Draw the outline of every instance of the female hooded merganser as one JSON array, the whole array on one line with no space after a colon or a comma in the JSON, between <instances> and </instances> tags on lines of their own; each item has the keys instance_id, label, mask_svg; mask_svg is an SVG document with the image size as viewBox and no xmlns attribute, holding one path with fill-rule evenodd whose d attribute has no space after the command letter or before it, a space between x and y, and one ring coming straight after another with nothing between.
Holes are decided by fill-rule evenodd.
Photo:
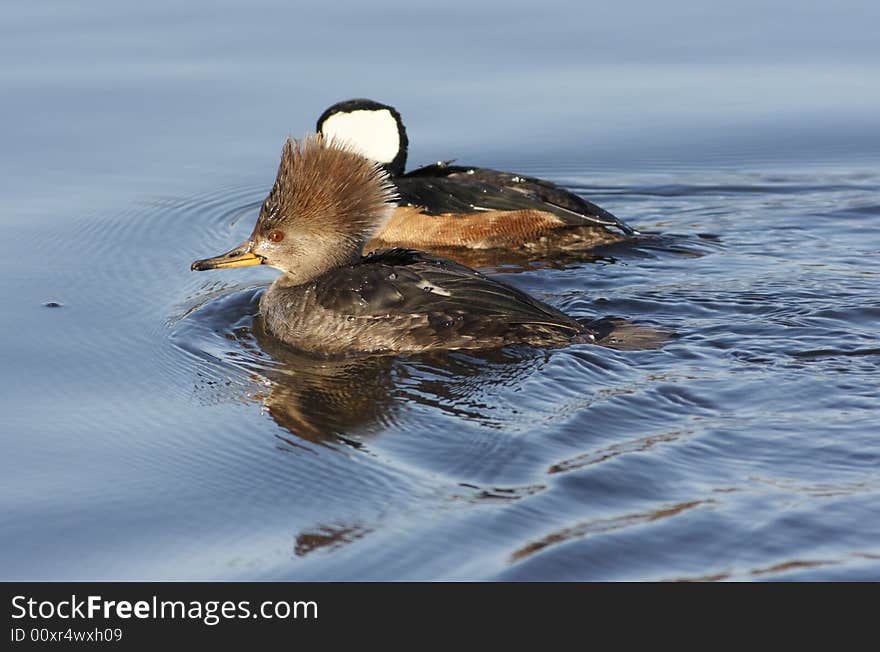
<instances>
[{"instance_id":1,"label":"female hooded merganser","mask_svg":"<svg viewBox=\"0 0 880 652\"><path fill-rule=\"evenodd\" d=\"M437 163L405 173L408 139L400 114L393 107L366 99L354 99L332 105L318 118L317 131L322 135L345 143L355 151L381 164L391 175L399 194L399 206L387 224L366 246L366 251L395 246L441 251L454 247L479 249L516 248L543 253L582 250L626 239L638 233L604 209L548 181L490 169Z\"/></svg>"},{"instance_id":2,"label":"female hooded merganser","mask_svg":"<svg viewBox=\"0 0 880 652\"><path fill-rule=\"evenodd\" d=\"M496 347L517 342L550 346L594 340L590 329L558 310L514 288L447 259L412 250L394 249L362 256L364 244L388 221L394 209L394 188L385 169L344 146L319 136L306 138L302 144L285 143L275 184L261 207L256 226L246 242L221 256L194 262L190 268L198 270L266 264L284 272L260 298L260 311L264 329L281 341L299 349L327 355Z\"/></svg>"}]
</instances>

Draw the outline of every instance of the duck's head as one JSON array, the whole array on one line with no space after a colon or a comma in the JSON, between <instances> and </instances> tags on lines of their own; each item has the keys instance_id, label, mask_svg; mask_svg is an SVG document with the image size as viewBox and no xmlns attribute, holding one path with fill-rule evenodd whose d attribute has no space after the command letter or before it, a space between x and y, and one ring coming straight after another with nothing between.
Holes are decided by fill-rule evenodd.
<instances>
[{"instance_id":1,"label":"duck's head","mask_svg":"<svg viewBox=\"0 0 880 652\"><path fill-rule=\"evenodd\" d=\"M262 206L253 232L245 242L225 254L191 263L194 271L265 264L281 270L295 283L305 282L331 269L358 261L366 242L386 223L394 209L395 193L386 170L338 142L329 142L320 136L310 136L300 143L286 139L276 180Z\"/></svg>"},{"instance_id":2,"label":"duck's head","mask_svg":"<svg viewBox=\"0 0 880 652\"><path fill-rule=\"evenodd\" d=\"M383 165L393 177L402 175L405 169L408 146L408 139L400 114L393 107L367 99L352 99L335 104L324 111L318 120L316 129L318 133L332 140L346 143L350 148L366 157Z\"/></svg>"}]
</instances>

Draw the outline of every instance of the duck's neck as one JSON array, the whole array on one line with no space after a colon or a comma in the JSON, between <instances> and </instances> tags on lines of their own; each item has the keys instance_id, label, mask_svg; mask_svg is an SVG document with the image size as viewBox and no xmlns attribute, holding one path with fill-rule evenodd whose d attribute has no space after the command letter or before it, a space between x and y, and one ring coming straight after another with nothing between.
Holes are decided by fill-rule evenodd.
<instances>
[{"instance_id":1,"label":"duck's neck","mask_svg":"<svg viewBox=\"0 0 880 652\"><path fill-rule=\"evenodd\" d=\"M293 266L275 266L284 273L274 282L282 287L289 287L307 284L335 269L355 264L361 260L364 243L352 241L341 243L338 236L329 239L333 246L329 247L316 246L303 248L309 252L298 257ZM315 241L316 245L323 244Z\"/></svg>"},{"instance_id":2,"label":"duck's neck","mask_svg":"<svg viewBox=\"0 0 880 652\"><path fill-rule=\"evenodd\" d=\"M311 281L313 279L301 280L288 273L283 273L277 277L271 285L269 289L283 289L301 286Z\"/></svg>"}]
</instances>

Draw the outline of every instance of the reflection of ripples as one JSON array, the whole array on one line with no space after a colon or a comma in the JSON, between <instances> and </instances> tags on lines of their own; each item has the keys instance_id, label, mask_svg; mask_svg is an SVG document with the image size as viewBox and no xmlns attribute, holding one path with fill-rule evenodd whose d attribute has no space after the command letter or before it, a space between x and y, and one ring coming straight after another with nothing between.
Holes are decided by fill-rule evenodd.
<instances>
[{"instance_id":1,"label":"reflection of ripples","mask_svg":"<svg viewBox=\"0 0 880 652\"><path fill-rule=\"evenodd\" d=\"M347 525L324 525L313 530L301 532L296 536L294 550L294 554L301 557L317 551L329 552L358 540L369 534L372 529L356 524Z\"/></svg>"},{"instance_id":2,"label":"reflection of ripples","mask_svg":"<svg viewBox=\"0 0 880 652\"><path fill-rule=\"evenodd\" d=\"M596 519L577 524L548 534L536 541L530 543L515 551L511 557L511 562L517 562L546 548L595 535L609 533L619 530L677 516L686 511L713 501L691 501L689 502L666 506L648 512L632 514L610 518Z\"/></svg>"}]
</instances>

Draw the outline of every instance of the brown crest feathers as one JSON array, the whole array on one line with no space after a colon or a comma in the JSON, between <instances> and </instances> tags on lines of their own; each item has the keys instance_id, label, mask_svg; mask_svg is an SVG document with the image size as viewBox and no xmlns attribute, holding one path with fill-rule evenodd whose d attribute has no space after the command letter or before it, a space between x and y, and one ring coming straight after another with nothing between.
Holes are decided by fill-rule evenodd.
<instances>
[{"instance_id":1,"label":"brown crest feathers","mask_svg":"<svg viewBox=\"0 0 880 652\"><path fill-rule=\"evenodd\" d=\"M319 135L308 135L300 143L288 137L284 145L276 181L261 209L260 218L268 228L280 223L291 223L300 229L328 233L355 241L365 241L384 226L394 209L397 195L389 176L380 165L365 158L341 145L324 139Z\"/></svg>"}]
</instances>

